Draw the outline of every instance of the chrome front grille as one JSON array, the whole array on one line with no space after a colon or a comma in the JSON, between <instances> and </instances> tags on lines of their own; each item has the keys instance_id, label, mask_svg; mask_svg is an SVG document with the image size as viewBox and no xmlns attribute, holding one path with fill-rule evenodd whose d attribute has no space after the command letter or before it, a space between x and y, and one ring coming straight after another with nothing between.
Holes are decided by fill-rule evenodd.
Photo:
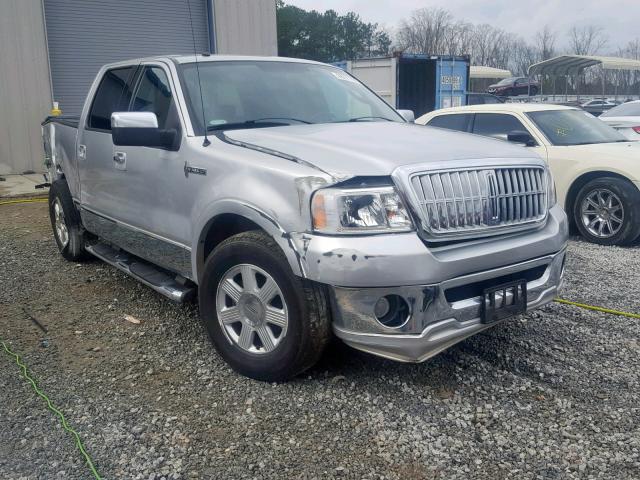
<instances>
[{"instance_id":1,"label":"chrome front grille","mask_svg":"<svg viewBox=\"0 0 640 480\"><path fill-rule=\"evenodd\" d=\"M467 169L418 173L410 176L410 182L419 204L419 212L423 218L423 228L434 237L443 236L459 236L474 235L483 231L512 229L543 221L547 215L547 183L545 170L540 167L513 167L507 168Z\"/></svg>"}]
</instances>

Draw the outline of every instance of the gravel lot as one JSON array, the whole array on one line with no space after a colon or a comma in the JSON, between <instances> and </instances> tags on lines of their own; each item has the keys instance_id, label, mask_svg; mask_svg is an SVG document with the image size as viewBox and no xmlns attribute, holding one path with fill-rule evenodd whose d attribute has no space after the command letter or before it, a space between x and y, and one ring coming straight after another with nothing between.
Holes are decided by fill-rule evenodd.
<instances>
[{"instance_id":1,"label":"gravel lot","mask_svg":"<svg viewBox=\"0 0 640 480\"><path fill-rule=\"evenodd\" d=\"M404 365L362 354L335 343L318 366L303 377L284 385L259 383L236 375L220 360L207 339L194 305L178 306L98 260L80 264L67 263L57 253L48 222L45 204L0 205L0 336L22 355L40 384L79 433L103 478L151 479L240 478L495 479L640 478L640 321L555 304L465 341L422 365ZM20 376L17 367L7 355L0 354L0 479L90 479L89 471L70 437ZM575 241L571 242L564 298L640 313L640 248L603 248ZM46 336L29 318L29 314L48 327ZM139 325L124 320L125 314L141 320Z\"/></svg>"}]
</instances>

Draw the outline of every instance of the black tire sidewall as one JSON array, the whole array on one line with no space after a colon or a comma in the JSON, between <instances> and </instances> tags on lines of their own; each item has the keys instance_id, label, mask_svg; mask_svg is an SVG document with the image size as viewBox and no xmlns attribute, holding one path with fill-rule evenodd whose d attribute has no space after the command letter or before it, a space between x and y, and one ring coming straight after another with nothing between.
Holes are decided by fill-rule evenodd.
<instances>
[{"instance_id":1,"label":"black tire sidewall","mask_svg":"<svg viewBox=\"0 0 640 480\"><path fill-rule=\"evenodd\" d=\"M53 232L54 238L60 252L65 259L72 261L77 261L84 258L84 241L79 213L74 205L68 186L64 180L57 180L51 186L49 192L49 214ZM60 202L64 215L69 237L67 245L63 246L56 232L55 225L54 203L56 199Z\"/></svg>"},{"instance_id":2,"label":"black tire sidewall","mask_svg":"<svg viewBox=\"0 0 640 480\"><path fill-rule=\"evenodd\" d=\"M640 234L640 213L638 210L640 207L640 191L628 181L614 177L603 177L589 182L580 189L573 207L573 211L574 221L581 235L590 242L603 245L627 245L632 243L637 239ZM599 238L590 234L582 222L581 215L581 206L584 199L588 194L594 190L600 188L610 190L619 197L623 204L624 212L624 222L622 227L616 235L608 238Z\"/></svg>"},{"instance_id":3,"label":"black tire sidewall","mask_svg":"<svg viewBox=\"0 0 640 480\"><path fill-rule=\"evenodd\" d=\"M294 276L285 258L262 244L245 239L231 240L217 248L205 263L204 273L199 290L200 315L217 350L233 369L244 375L258 380L275 381L283 380L295 375L304 348L310 334L308 323L303 320L307 318L307 309L299 280ZM233 267L245 263L252 264L261 268L270 274L279 286L287 305L288 321L286 336L272 352L261 354L252 354L229 342L217 318L216 301L218 284L226 272Z\"/></svg>"}]
</instances>

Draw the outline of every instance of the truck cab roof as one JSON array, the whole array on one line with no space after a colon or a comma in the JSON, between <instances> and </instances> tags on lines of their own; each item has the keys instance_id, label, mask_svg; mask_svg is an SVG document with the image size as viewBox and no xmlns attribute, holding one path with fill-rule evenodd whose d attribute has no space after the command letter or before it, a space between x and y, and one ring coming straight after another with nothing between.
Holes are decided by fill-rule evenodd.
<instances>
[{"instance_id":1,"label":"truck cab roof","mask_svg":"<svg viewBox=\"0 0 640 480\"><path fill-rule=\"evenodd\" d=\"M324 63L308 60L288 57L266 56L225 55L215 54L200 54L192 55L170 55L146 57L126 60L105 65L105 69L126 65L156 61L172 62L178 64L184 64L197 62L202 63L230 61L251 61L278 62L314 64L332 66Z\"/></svg>"}]
</instances>

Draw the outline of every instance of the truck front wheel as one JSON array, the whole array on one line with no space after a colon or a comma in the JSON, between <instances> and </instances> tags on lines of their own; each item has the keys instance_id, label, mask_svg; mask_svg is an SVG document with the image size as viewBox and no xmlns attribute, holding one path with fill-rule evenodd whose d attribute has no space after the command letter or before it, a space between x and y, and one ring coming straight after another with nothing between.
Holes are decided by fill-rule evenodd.
<instances>
[{"instance_id":1,"label":"truck front wheel","mask_svg":"<svg viewBox=\"0 0 640 480\"><path fill-rule=\"evenodd\" d=\"M55 240L60 252L65 259L76 262L86 258L87 254L84 248L84 235L79 213L74 204L66 181L61 179L54 182L51 186L49 192L49 213Z\"/></svg>"},{"instance_id":2,"label":"truck front wheel","mask_svg":"<svg viewBox=\"0 0 640 480\"><path fill-rule=\"evenodd\" d=\"M248 231L231 237L220 244L206 260L199 295L200 314L211 338L220 355L238 372L251 378L264 381L285 381L301 373L316 363L330 338L330 317L326 288L302 279L294 275L283 253L270 236L260 231Z\"/></svg>"}]
</instances>

